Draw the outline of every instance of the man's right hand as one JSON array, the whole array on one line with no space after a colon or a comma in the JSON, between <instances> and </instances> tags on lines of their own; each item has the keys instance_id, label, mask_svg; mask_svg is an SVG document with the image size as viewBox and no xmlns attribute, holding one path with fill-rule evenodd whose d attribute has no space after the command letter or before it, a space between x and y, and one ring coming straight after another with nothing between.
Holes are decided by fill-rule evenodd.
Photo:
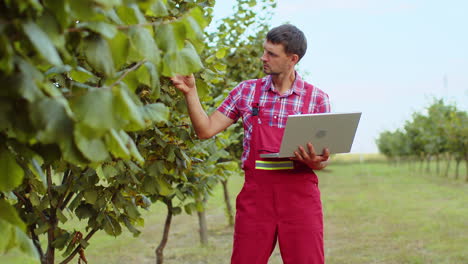
<instances>
[{"instance_id":1,"label":"man's right hand","mask_svg":"<svg viewBox=\"0 0 468 264\"><path fill-rule=\"evenodd\" d=\"M177 75L170 78L176 88L186 95L192 91L196 91L195 79L193 74L185 76L179 75Z\"/></svg>"}]
</instances>

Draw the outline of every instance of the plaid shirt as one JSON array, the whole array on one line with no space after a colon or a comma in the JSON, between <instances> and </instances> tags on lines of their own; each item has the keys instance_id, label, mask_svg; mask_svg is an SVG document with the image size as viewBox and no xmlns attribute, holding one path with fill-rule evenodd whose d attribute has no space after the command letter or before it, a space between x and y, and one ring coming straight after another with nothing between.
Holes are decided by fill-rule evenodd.
<instances>
[{"instance_id":1,"label":"plaid shirt","mask_svg":"<svg viewBox=\"0 0 468 264\"><path fill-rule=\"evenodd\" d=\"M263 85L259 105L263 115L269 117L269 125L282 128L286 125L288 113L296 114L300 114L306 90L304 89L305 83L296 71L296 79L293 84L292 88L282 95L271 85L272 81L271 75L263 78ZM231 91L227 97L217 110L226 116L236 121L242 116L244 127L244 136L243 145L244 151L242 157L242 165L247 160L250 150L250 142L253 128L252 119L252 105L254 98L256 80L248 80L241 83ZM323 113L330 112L330 105L328 95L318 88L313 87L311 102L307 113Z\"/></svg>"}]
</instances>

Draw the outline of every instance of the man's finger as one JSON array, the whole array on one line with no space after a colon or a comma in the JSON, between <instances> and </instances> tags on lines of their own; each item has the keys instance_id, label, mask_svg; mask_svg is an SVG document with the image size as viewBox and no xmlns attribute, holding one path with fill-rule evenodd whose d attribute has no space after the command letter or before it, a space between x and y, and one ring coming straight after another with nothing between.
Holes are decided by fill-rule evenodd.
<instances>
[{"instance_id":1,"label":"man's finger","mask_svg":"<svg viewBox=\"0 0 468 264\"><path fill-rule=\"evenodd\" d=\"M295 158L293 159L300 161L304 160L303 159L301 155L300 156L299 152L295 151L297 152L294 152Z\"/></svg>"},{"instance_id":2,"label":"man's finger","mask_svg":"<svg viewBox=\"0 0 468 264\"><path fill-rule=\"evenodd\" d=\"M323 160L326 161L329 159L330 153L329 149L328 148L324 148L322 158L323 156Z\"/></svg>"},{"instance_id":3,"label":"man's finger","mask_svg":"<svg viewBox=\"0 0 468 264\"><path fill-rule=\"evenodd\" d=\"M299 146L299 150L302 157L305 159L309 158L309 155L302 146Z\"/></svg>"},{"instance_id":4,"label":"man's finger","mask_svg":"<svg viewBox=\"0 0 468 264\"><path fill-rule=\"evenodd\" d=\"M316 155L316 154L315 150L313 146L310 142L308 143L307 144L308 150L310 155L312 156L310 157L315 157Z\"/></svg>"}]
</instances>

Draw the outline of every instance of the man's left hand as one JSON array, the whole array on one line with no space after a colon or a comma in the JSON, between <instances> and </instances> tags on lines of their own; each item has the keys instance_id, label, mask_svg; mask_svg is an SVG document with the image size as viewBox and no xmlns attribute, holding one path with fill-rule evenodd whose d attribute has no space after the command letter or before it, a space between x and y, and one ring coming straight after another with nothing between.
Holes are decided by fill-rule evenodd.
<instances>
[{"instance_id":1,"label":"man's left hand","mask_svg":"<svg viewBox=\"0 0 468 264\"><path fill-rule=\"evenodd\" d=\"M291 160L296 160L304 163L309 167L314 170L320 170L324 168L328 165L328 159L330 154L329 149L325 148L322 155L317 155L313 146L310 142L307 145L308 151L306 151L301 145L295 153L294 151L295 157Z\"/></svg>"}]
</instances>

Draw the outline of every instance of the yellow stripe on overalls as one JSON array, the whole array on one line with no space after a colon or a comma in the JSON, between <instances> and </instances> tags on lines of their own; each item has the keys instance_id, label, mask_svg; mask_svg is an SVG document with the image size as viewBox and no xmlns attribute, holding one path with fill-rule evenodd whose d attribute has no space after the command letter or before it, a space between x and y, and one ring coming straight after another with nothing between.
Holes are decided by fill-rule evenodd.
<instances>
[{"instance_id":1,"label":"yellow stripe on overalls","mask_svg":"<svg viewBox=\"0 0 468 264\"><path fill-rule=\"evenodd\" d=\"M281 170L294 169L294 165L293 161L268 161L256 160L256 164L255 168L261 170Z\"/></svg>"}]
</instances>

